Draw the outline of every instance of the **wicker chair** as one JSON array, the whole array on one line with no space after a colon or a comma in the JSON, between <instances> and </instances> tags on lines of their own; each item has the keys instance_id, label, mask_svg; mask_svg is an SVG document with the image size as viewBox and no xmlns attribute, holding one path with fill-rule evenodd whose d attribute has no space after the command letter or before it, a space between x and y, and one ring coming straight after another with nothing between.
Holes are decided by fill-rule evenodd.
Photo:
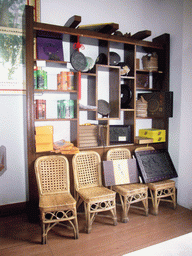
<instances>
[{"instance_id":1,"label":"wicker chair","mask_svg":"<svg viewBox=\"0 0 192 256\"><path fill-rule=\"evenodd\" d=\"M39 157L35 162L35 170L37 183L39 194L39 204L41 220L42 232L42 244L46 244L48 232L58 223L62 224L62 222L67 221L71 224L74 232L74 238L77 239L79 235L76 206L76 202L70 193L69 170L69 166L67 158L64 156L51 156L47 156Z\"/></svg>"},{"instance_id":2,"label":"wicker chair","mask_svg":"<svg viewBox=\"0 0 192 256\"><path fill-rule=\"evenodd\" d=\"M156 182L151 183L147 183L147 185L149 189L151 197L148 197L152 200L153 210L154 215L157 215L158 213L158 209L160 201L164 201L168 202L173 203L173 207L175 210L176 206L176 198L175 181L171 180L165 180ZM136 149L135 152L141 151L152 150L156 150L152 147L148 147L150 146L146 147L141 147Z\"/></svg>"},{"instance_id":3,"label":"wicker chair","mask_svg":"<svg viewBox=\"0 0 192 256\"><path fill-rule=\"evenodd\" d=\"M101 167L101 163L100 156L97 152L91 151L81 151L73 156L72 163L73 164L74 180L76 193L77 207L78 208L82 202L84 202L84 206L86 222L85 232L90 233L95 216L97 213L110 210L112 214L112 217L114 225L117 225L116 204L116 193L102 186Z\"/></svg>"},{"instance_id":4,"label":"wicker chair","mask_svg":"<svg viewBox=\"0 0 192 256\"><path fill-rule=\"evenodd\" d=\"M148 188L145 184L135 183L137 184L132 184L116 185L112 186L112 189L118 193L120 198L121 203L123 212L122 213L122 221L123 223L127 223L129 219L128 220L128 215L129 209L131 204L137 203L141 201L143 204L143 208L141 207L134 207L136 208L144 210L146 216L148 216ZM125 148L117 148L113 149L110 149L107 153L107 160L116 160L127 159L131 158L131 154L129 150Z\"/></svg>"}]
</instances>

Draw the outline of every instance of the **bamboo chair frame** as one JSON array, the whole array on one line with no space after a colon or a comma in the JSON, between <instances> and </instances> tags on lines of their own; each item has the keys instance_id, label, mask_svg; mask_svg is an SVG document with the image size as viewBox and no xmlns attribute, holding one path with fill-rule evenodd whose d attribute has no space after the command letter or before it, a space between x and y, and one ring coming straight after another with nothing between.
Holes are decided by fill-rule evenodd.
<instances>
[{"instance_id":1,"label":"bamboo chair frame","mask_svg":"<svg viewBox=\"0 0 192 256\"><path fill-rule=\"evenodd\" d=\"M102 185L101 168L101 161L100 156L97 152L91 151L81 151L73 156L72 163L73 167L74 179L74 183L76 192L77 210L83 201L84 207L86 223L85 230L88 233L90 233L94 221L97 214L100 212L110 211L112 215L113 223L115 225L117 225L116 202L116 193L107 188Z\"/></svg>"},{"instance_id":2,"label":"bamboo chair frame","mask_svg":"<svg viewBox=\"0 0 192 256\"><path fill-rule=\"evenodd\" d=\"M76 203L70 192L69 166L68 160L65 156L57 155L50 155L37 158L34 165L39 195L39 204L41 224L42 240L42 244L46 244L48 232L56 225L67 221L71 224L74 234L74 238L77 239L79 235L77 216Z\"/></svg>"},{"instance_id":3,"label":"bamboo chair frame","mask_svg":"<svg viewBox=\"0 0 192 256\"><path fill-rule=\"evenodd\" d=\"M160 201L163 201L174 204L173 205L173 209L176 209L176 196L175 181L171 180L162 180L164 181L159 181L151 183L147 183L150 193L149 199L153 200L152 201L153 209L153 213L154 215L158 215ZM155 150L155 148L154 148L150 146L146 147L142 147L135 149L135 152L142 151L151 150Z\"/></svg>"},{"instance_id":4,"label":"bamboo chair frame","mask_svg":"<svg viewBox=\"0 0 192 256\"><path fill-rule=\"evenodd\" d=\"M137 184L132 184L116 185L112 186L112 190L113 190L119 194L121 204L122 208L122 221L123 223L127 223L129 221L128 214L131 205L135 203L137 203L141 201L143 203L143 207L141 207L135 206L135 208L142 210L144 210L146 216L148 216L148 188L145 184L135 183ZM115 160L130 159L131 155L130 151L126 148L113 148L115 149L110 149L107 153L107 160Z\"/></svg>"}]
</instances>

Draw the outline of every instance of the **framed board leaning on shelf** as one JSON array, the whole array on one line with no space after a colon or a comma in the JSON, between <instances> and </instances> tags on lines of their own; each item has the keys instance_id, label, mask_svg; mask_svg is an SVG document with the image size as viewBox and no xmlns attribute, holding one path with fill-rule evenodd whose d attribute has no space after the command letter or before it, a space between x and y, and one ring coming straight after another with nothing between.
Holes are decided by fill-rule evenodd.
<instances>
[{"instance_id":1,"label":"framed board leaning on shelf","mask_svg":"<svg viewBox=\"0 0 192 256\"><path fill-rule=\"evenodd\" d=\"M161 149L163 150L153 150L141 151L135 152L135 154L141 174L144 181L146 183L154 182L178 177L177 173L174 166L170 156L167 150Z\"/></svg>"}]
</instances>

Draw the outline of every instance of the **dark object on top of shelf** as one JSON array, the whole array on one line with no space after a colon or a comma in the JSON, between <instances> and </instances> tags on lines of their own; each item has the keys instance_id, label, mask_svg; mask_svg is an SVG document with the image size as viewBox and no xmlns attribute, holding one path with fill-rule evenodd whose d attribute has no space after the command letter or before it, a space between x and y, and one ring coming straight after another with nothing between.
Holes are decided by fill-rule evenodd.
<instances>
[{"instance_id":1,"label":"dark object on top of shelf","mask_svg":"<svg viewBox=\"0 0 192 256\"><path fill-rule=\"evenodd\" d=\"M100 23L102 24L98 24L82 25L77 28L80 29L89 30L102 33L107 34L111 34L115 32L115 31L119 29L119 24L115 23Z\"/></svg>"},{"instance_id":2,"label":"dark object on top of shelf","mask_svg":"<svg viewBox=\"0 0 192 256\"><path fill-rule=\"evenodd\" d=\"M125 32L124 37L130 38L131 37L131 33L126 33Z\"/></svg>"},{"instance_id":3,"label":"dark object on top of shelf","mask_svg":"<svg viewBox=\"0 0 192 256\"><path fill-rule=\"evenodd\" d=\"M118 65L121 59L119 55L115 52L111 52L109 53L110 55L110 65L114 65L112 66L117 65Z\"/></svg>"},{"instance_id":4,"label":"dark object on top of shelf","mask_svg":"<svg viewBox=\"0 0 192 256\"><path fill-rule=\"evenodd\" d=\"M120 74L123 75L128 75L129 71L130 73L130 68L129 67L126 63L122 62L120 62L119 61L118 66L122 67L121 68Z\"/></svg>"},{"instance_id":5,"label":"dark object on top of shelf","mask_svg":"<svg viewBox=\"0 0 192 256\"><path fill-rule=\"evenodd\" d=\"M47 38L43 37L37 37L37 57L38 59L49 60L62 61L64 60L63 55L62 40L58 39Z\"/></svg>"},{"instance_id":6,"label":"dark object on top of shelf","mask_svg":"<svg viewBox=\"0 0 192 256\"><path fill-rule=\"evenodd\" d=\"M68 20L64 25L65 27L74 28L75 28L80 24L81 20L81 16L75 15L70 18Z\"/></svg>"},{"instance_id":7,"label":"dark object on top of shelf","mask_svg":"<svg viewBox=\"0 0 192 256\"><path fill-rule=\"evenodd\" d=\"M109 103L107 101L103 100L98 100L98 113L102 115L102 117L108 117L109 114L111 110L110 109Z\"/></svg>"},{"instance_id":8,"label":"dark object on top of shelf","mask_svg":"<svg viewBox=\"0 0 192 256\"><path fill-rule=\"evenodd\" d=\"M143 97L148 103L148 117L162 118L165 117L173 117L173 92L155 92L151 93L144 93L138 94L138 97L144 96Z\"/></svg>"},{"instance_id":9,"label":"dark object on top of shelf","mask_svg":"<svg viewBox=\"0 0 192 256\"><path fill-rule=\"evenodd\" d=\"M145 151L141 151L135 152L135 154L142 177L145 183L155 182L157 181L169 179L178 177L177 173L174 166L170 156L167 150L149 150Z\"/></svg>"},{"instance_id":10,"label":"dark object on top of shelf","mask_svg":"<svg viewBox=\"0 0 192 256\"><path fill-rule=\"evenodd\" d=\"M107 65L107 55L103 53L100 53L96 60L96 64L100 64Z\"/></svg>"},{"instance_id":11,"label":"dark object on top of shelf","mask_svg":"<svg viewBox=\"0 0 192 256\"><path fill-rule=\"evenodd\" d=\"M71 64L76 71L81 71L85 69L87 64L87 62L86 58L82 53L77 50L75 51L71 54L71 58L70 60Z\"/></svg>"},{"instance_id":12,"label":"dark object on top of shelf","mask_svg":"<svg viewBox=\"0 0 192 256\"><path fill-rule=\"evenodd\" d=\"M120 144L127 143L125 144L130 143L131 143L131 126L129 125L110 125L109 129L110 137L110 143L116 143Z\"/></svg>"},{"instance_id":13,"label":"dark object on top of shelf","mask_svg":"<svg viewBox=\"0 0 192 256\"><path fill-rule=\"evenodd\" d=\"M131 38L139 40L142 40L150 36L151 36L151 31L149 30L142 30L144 31L140 31L131 36Z\"/></svg>"},{"instance_id":14,"label":"dark object on top of shelf","mask_svg":"<svg viewBox=\"0 0 192 256\"><path fill-rule=\"evenodd\" d=\"M129 104L130 104L132 97L132 92L130 88L127 84L121 84L121 109L126 109L130 108Z\"/></svg>"}]
</instances>

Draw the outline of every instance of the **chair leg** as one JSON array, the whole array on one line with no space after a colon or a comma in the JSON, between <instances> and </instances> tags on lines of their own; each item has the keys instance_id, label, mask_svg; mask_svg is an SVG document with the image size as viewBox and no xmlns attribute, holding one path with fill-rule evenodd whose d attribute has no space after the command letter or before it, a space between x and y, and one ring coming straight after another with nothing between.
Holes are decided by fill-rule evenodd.
<instances>
[{"instance_id":1,"label":"chair leg","mask_svg":"<svg viewBox=\"0 0 192 256\"><path fill-rule=\"evenodd\" d=\"M91 230L91 226L92 228L91 223L90 208L90 204L89 203L85 203L84 201L85 216L86 222L85 231L89 234Z\"/></svg>"},{"instance_id":2,"label":"chair leg","mask_svg":"<svg viewBox=\"0 0 192 256\"><path fill-rule=\"evenodd\" d=\"M77 215L74 220L74 224L75 228L74 233L74 238L77 239L79 238L79 231L78 226Z\"/></svg>"},{"instance_id":3,"label":"chair leg","mask_svg":"<svg viewBox=\"0 0 192 256\"><path fill-rule=\"evenodd\" d=\"M130 206L129 201L128 203L128 198L124 196L124 197L120 195L119 194L120 198L122 207L122 223L127 223L129 221L128 217L128 213Z\"/></svg>"},{"instance_id":4,"label":"chair leg","mask_svg":"<svg viewBox=\"0 0 192 256\"><path fill-rule=\"evenodd\" d=\"M176 201L176 197L175 186L173 189L172 202L173 200L173 208L176 209L176 204L177 206Z\"/></svg>"},{"instance_id":5,"label":"chair leg","mask_svg":"<svg viewBox=\"0 0 192 256\"><path fill-rule=\"evenodd\" d=\"M117 224L117 219L116 206L112 209L111 210L112 213L114 226L118 225Z\"/></svg>"},{"instance_id":6,"label":"chair leg","mask_svg":"<svg viewBox=\"0 0 192 256\"><path fill-rule=\"evenodd\" d=\"M148 217L148 211L149 213L148 206L148 198L146 198L146 199L142 201L144 208L146 217L147 215Z\"/></svg>"},{"instance_id":7,"label":"chair leg","mask_svg":"<svg viewBox=\"0 0 192 256\"><path fill-rule=\"evenodd\" d=\"M41 229L41 242L42 244L46 244L47 240L46 228L46 224L42 223L44 222L42 220Z\"/></svg>"},{"instance_id":8,"label":"chair leg","mask_svg":"<svg viewBox=\"0 0 192 256\"><path fill-rule=\"evenodd\" d=\"M154 215L158 215L158 204L159 206L157 195L157 190L154 191L150 189L150 192L152 201L153 209L153 213Z\"/></svg>"}]
</instances>

